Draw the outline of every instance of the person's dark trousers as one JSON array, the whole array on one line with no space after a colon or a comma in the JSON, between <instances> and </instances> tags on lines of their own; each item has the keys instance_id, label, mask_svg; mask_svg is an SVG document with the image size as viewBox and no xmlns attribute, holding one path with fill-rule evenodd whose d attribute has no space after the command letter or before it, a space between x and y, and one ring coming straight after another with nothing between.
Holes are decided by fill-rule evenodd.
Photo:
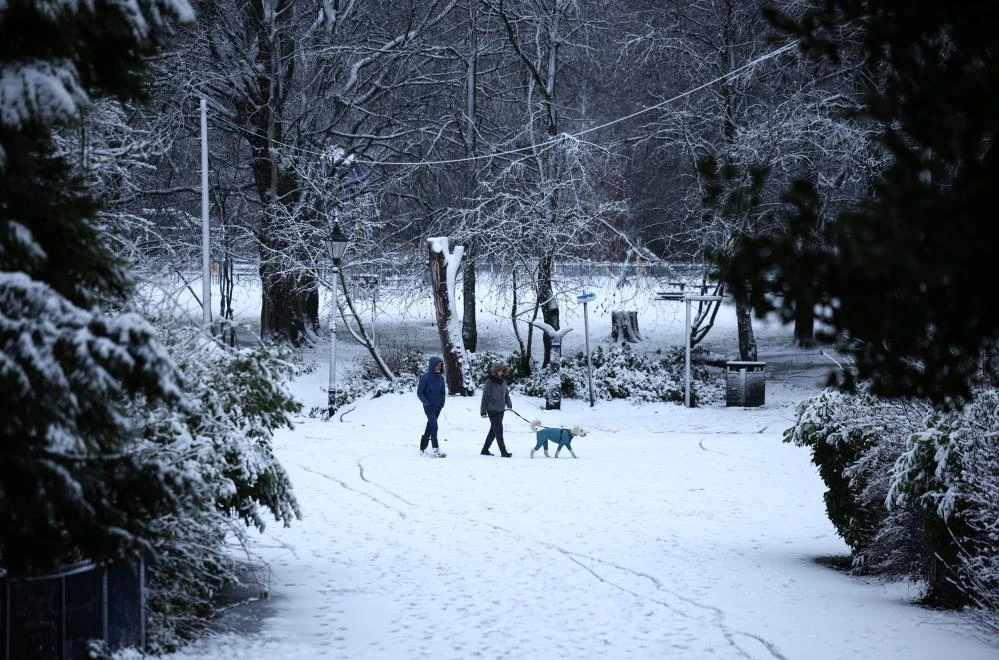
<instances>
[{"instance_id":1,"label":"person's dark trousers","mask_svg":"<svg viewBox=\"0 0 999 660\"><path fill-rule=\"evenodd\" d=\"M425 450L429 440L433 448L438 448L438 418L443 408L436 406L431 406L425 405L424 410L427 417L427 422L425 430L421 440L421 451Z\"/></svg>"},{"instance_id":2,"label":"person's dark trousers","mask_svg":"<svg viewBox=\"0 0 999 660\"><path fill-rule=\"evenodd\" d=\"M502 454L507 454L503 436L503 421L504 411L486 411L490 422L490 429L487 435L482 451L487 452L491 446L494 438Z\"/></svg>"}]
</instances>

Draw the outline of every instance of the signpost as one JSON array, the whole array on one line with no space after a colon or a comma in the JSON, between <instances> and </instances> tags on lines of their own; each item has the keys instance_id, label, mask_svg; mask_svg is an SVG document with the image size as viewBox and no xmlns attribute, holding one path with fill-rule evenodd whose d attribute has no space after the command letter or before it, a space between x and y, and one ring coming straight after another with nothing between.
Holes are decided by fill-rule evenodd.
<instances>
[{"instance_id":1,"label":"signpost","mask_svg":"<svg viewBox=\"0 0 999 660\"><path fill-rule=\"evenodd\" d=\"M584 332L587 361L588 386L590 407L594 407L594 398L592 378L592 369L590 353L588 323L588 310L587 306L589 302L593 302L596 298L595 294L591 292L585 292L577 297L577 302L582 303L584 308Z\"/></svg>"},{"instance_id":2,"label":"signpost","mask_svg":"<svg viewBox=\"0 0 999 660\"><path fill-rule=\"evenodd\" d=\"M685 407L690 407L691 369L691 305L692 301L703 302L715 302L723 300L723 296L717 295L687 294L682 292L682 283L680 291L659 292L656 296L656 300L669 301L686 301L686 319L685 332L686 336L685 347L684 403Z\"/></svg>"}]
</instances>

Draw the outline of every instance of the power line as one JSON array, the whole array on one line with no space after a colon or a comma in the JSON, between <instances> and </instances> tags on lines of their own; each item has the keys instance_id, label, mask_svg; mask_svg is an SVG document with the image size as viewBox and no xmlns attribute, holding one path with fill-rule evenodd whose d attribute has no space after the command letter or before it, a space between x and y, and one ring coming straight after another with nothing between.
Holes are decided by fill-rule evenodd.
<instances>
[{"instance_id":1,"label":"power line","mask_svg":"<svg viewBox=\"0 0 999 660\"><path fill-rule=\"evenodd\" d=\"M664 107L720 82L735 78L763 62L776 57L797 46L800 40L796 39L774 50L764 54L720 76L653 105L593 127L573 133L556 136L544 141L521 147L499 151L477 156L448 159L397 162L350 159L350 164L360 164L383 167L420 167L457 164L483 160L533 151L537 149L553 145L568 139L577 139L583 136L635 118ZM282 142L272 142L271 144L293 150L297 149L300 153L317 156L326 156L326 152L298 147ZM249 131L244 127L240 126L219 115L215 115L215 120L240 131Z\"/></svg>"}]
</instances>

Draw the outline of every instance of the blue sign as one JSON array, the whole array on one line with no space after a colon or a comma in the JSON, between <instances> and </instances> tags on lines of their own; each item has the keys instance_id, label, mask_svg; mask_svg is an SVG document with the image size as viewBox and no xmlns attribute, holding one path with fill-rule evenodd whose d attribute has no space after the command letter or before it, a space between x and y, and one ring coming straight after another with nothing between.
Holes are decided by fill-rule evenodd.
<instances>
[{"instance_id":1,"label":"blue sign","mask_svg":"<svg viewBox=\"0 0 999 660\"><path fill-rule=\"evenodd\" d=\"M577 297L577 302L581 303L585 303L592 302L596 299L596 295L591 292L587 292L583 294L578 296Z\"/></svg>"}]
</instances>

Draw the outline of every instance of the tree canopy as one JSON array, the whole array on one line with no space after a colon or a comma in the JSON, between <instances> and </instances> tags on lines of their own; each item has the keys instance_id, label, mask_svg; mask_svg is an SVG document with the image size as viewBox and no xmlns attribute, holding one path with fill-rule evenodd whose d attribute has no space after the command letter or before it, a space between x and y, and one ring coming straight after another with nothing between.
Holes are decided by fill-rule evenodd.
<instances>
[{"instance_id":1,"label":"tree canopy","mask_svg":"<svg viewBox=\"0 0 999 660\"><path fill-rule=\"evenodd\" d=\"M186 491L186 477L168 466L145 462L138 453L125 450L134 433L130 410L161 405L185 407L177 367L142 316L123 311L131 283L125 264L105 245L97 216L98 205L54 145L52 129L78 122L92 95L133 96L140 90L142 57L154 49L157 35L167 30L172 19L191 19L191 8L185 0L142 0L130 3L9 2L0 4L0 197L0 411L0 566L13 573L36 572L73 559L108 559L144 549L150 520L180 507Z\"/></svg>"},{"instance_id":2,"label":"tree canopy","mask_svg":"<svg viewBox=\"0 0 999 660\"><path fill-rule=\"evenodd\" d=\"M827 0L815 3L793 20L787 14L771 13L774 24L801 38L802 48L820 60L835 60L851 49L859 49L865 60L865 90L858 116L872 124L888 163L855 203L833 215L812 179L798 179L785 192L778 230L740 242L727 271L731 286L748 293L758 315L777 310L790 321L798 304L809 304L811 291L820 294L813 313L855 363L845 376L832 379L848 386L856 378L870 380L874 393L890 396L917 396L944 405L960 405L978 377L998 377L997 364L986 359L999 333L999 314L993 281L995 240L990 225L999 170L994 143L999 123L999 67L998 7L989 3L916 5L902 0Z\"/></svg>"}]
</instances>

